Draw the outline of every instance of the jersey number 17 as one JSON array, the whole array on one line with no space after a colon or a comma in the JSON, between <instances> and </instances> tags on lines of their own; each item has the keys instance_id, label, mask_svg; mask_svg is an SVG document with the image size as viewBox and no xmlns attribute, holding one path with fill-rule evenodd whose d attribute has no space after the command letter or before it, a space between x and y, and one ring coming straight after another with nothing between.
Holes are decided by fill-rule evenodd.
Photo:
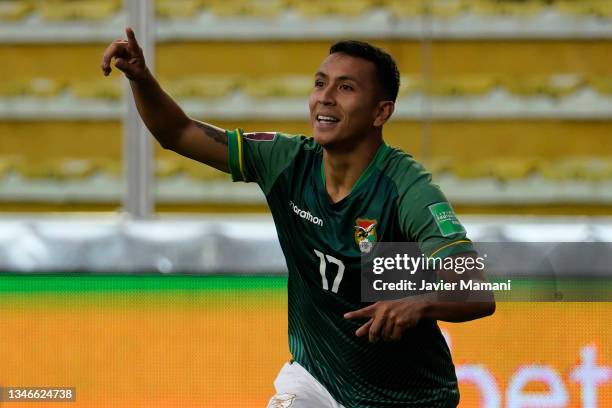
<instances>
[{"instance_id":1,"label":"jersey number 17","mask_svg":"<svg viewBox=\"0 0 612 408\"><path fill-rule=\"evenodd\" d=\"M337 274L333 282L331 290L333 293L337 293L344 274L345 266L342 261L328 254L324 254L318 250L314 249L315 253L320 260L319 272L322 278L322 286L324 290L329 290L329 286L326 274L327 263L334 264L338 266Z\"/></svg>"}]
</instances>

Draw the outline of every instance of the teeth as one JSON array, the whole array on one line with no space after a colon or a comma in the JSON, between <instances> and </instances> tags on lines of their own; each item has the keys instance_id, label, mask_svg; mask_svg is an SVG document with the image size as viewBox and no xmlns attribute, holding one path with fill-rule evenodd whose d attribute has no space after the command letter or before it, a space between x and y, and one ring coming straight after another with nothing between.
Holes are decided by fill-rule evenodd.
<instances>
[{"instance_id":1,"label":"teeth","mask_svg":"<svg viewBox=\"0 0 612 408\"><path fill-rule=\"evenodd\" d=\"M331 122L338 122L338 119L330 116L318 115L317 118L318 121Z\"/></svg>"}]
</instances>

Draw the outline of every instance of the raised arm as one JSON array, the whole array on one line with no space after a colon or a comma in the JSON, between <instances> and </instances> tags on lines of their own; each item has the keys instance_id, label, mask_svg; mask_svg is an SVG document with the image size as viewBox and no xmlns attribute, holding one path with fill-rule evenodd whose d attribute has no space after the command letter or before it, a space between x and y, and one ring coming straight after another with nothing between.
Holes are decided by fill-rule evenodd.
<instances>
[{"instance_id":1,"label":"raised arm","mask_svg":"<svg viewBox=\"0 0 612 408\"><path fill-rule=\"evenodd\" d=\"M127 40L116 40L109 45L103 55L101 67L105 77L111 73L111 62L114 58L114 66L126 75L129 81L138 111L144 123L163 148L174 151L182 155L209 165L229 173L227 137L224 130L209 124L197 121L187 116L177 103L161 87L147 67L142 50L138 44L132 29L128 27L126 30Z\"/></svg>"}]
</instances>

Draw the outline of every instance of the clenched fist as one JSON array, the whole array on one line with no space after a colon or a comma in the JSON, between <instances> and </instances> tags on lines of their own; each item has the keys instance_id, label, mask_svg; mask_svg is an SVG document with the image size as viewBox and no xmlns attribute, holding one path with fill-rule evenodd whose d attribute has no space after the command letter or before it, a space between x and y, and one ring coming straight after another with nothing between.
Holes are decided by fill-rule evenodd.
<instances>
[{"instance_id":1,"label":"clenched fist","mask_svg":"<svg viewBox=\"0 0 612 408\"><path fill-rule=\"evenodd\" d=\"M112 42L106 49L102 58L101 68L105 76L109 75L111 71L111 59L115 59L115 67L125 74L128 79L135 81L140 81L150 74L146 65L143 52L138 43L135 37L134 31L130 27L126 27L126 32L127 40L120 39Z\"/></svg>"}]
</instances>

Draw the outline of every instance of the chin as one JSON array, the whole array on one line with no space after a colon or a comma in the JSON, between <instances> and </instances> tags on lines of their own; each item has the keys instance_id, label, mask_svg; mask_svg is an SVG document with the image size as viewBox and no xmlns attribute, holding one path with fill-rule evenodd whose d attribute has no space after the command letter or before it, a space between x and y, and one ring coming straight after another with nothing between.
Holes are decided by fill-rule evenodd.
<instances>
[{"instance_id":1,"label":"chin","mask_svg":"<svg viewBox=\"0 0 612 408\"><path fill-rule=\"evenodd\" d=\"M351 149L354 144L354 139L340 137L337 133L333 132L315 132L313 135L313 139L320 145L328 151L334 150L335 151L346 151Z\"/></svg>"},{"instance_id":2,"label":"chin","mask_svg":"<svg viewBox=\"0 0 612 408\"><path fill-rule=\"evenodd\" d=\"M334 144L338 139L338 135L334 132L320 132L322 131L313 130L313 139L319 144L323 146L329 146Z\"/></svg>"}]
</instances>

